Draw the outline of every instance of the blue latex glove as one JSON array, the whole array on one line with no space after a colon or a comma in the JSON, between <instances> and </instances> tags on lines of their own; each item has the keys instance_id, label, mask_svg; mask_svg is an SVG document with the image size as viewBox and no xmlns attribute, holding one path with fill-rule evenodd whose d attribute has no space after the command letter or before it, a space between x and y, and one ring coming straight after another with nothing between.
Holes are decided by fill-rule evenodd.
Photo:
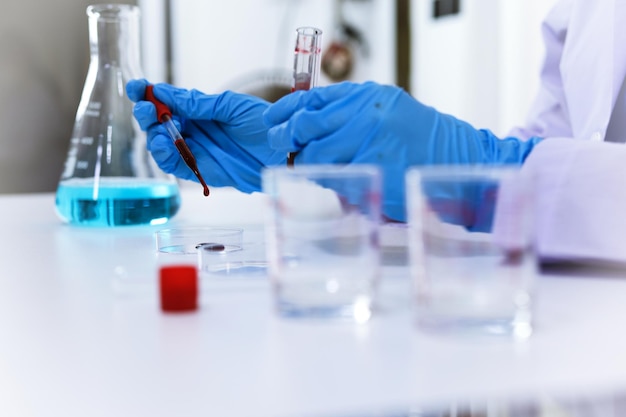
<instances>
[{"instance_id":1,"label":"blue latex glove","mask_svg":"<svg viewBox=\"0 0 626 417\"><path fill-rule=\"evenodd\" d=\"M429 208L443 222L464 226L468 231L477 232L491 232L495 214L495 206L499 190L499 186L495 181L485 178L471 181L465 181L458 183L443 184L439 182L422 181L421 186L426 196Z\"/></svg>"},{"instance_id":2,"label":"blue latex glove","mask_svg":"<svg viewBox=\"0 0 626 417\"><path fill-rule=\"evenodd\" d=\"M200 172L208 184L214 186L232 186L244 192L259 191L261 186L260 171L265 166L286 162L286 154L270 149L267 140L267 129L262 120L262 115L269 103L257 97L235 93L228 91L218 95L208 95L196 90L188 90L177 88L167 84L156 84L153 91L156 98L168 106L172 112L174 121L195 157ZM196 177L182 159L166 130L157 120L155 106L150 102L144 101L145 89L148 84L147 80L130 80L126 87L129 98L136 103L133 112L142 129L147 131L148 141L147 146L153 157L162 170L184 179L198 181Z\"/></svg>"},{"instance_id":3,"label":"blue latex glove","mask_svg":"<svg viewBox=\"0 0 626 417\"><path fill-rule=\"evenodd\" d=\"M404 180L405 171L409 166L439 164L521 164L540 138L535 138L525 141L512 137L500 139L487 130L477 130L467 123L424 105L399 88L370 82L362 84L344 82L326 87L320 87L307 91L298 91L284 97L268 107L264 114L264 120L269 128L268 137L270 146L281 153L298 151L295 164L340 163L366 163L380 165L383 170L383 213L392 219L402 221L406 220Z\"/></svg>"}]
</instances>

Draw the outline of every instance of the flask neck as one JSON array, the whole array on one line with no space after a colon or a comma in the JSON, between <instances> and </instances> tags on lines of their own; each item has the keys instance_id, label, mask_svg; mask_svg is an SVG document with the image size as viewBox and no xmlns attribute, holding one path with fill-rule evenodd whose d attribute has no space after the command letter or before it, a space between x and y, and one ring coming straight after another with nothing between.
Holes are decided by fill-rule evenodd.
<instances>
[{"instance_id":1,"label":"flask neck","mask_svg":"<svg viewBox=\"0 0 626 417\"><path fill-rule=\"evenodd\" d=\"M110 66L129 69L133 71L139 71L140 66L139 23L139 10L138 6L126 5L105 4L88 6L90 50L92 64L97 63L99 67Z\"/></svg>"}]
</instances>

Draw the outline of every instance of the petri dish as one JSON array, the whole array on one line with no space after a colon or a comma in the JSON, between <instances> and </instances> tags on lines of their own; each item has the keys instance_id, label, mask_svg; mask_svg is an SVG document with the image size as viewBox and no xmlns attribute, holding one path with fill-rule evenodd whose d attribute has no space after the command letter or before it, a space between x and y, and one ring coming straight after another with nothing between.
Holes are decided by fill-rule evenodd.
<instances>
[{"instance_id":1,"label":"petri dish","mask_svg":"<svg viewBox=\"0 0 626 417\"><path fill-rule=\"evenodd\" d=\"M265 246L263 243L245 242L241 246L231 245L223 245L217 246L211 243L202 244L197 248L198 264L201 273L205 278L214 279L226 279L264 277L266 276L267 264L265 252Z\"/></svg>"},{"instance_id":2,"label":"petri dish","mask_svg":"<svg viewBox=\"0 0 626 417\"><path fill-rule=\"evenodd\" d=\"M215 251L235 250L242 247L243 229L239 228L197 227L190 227L188 228L182 228L166 229L160 230L155 233L156 249L158 253L165 254L196 255L200 247L211 248Z\"/></svg>"}]
</instances>

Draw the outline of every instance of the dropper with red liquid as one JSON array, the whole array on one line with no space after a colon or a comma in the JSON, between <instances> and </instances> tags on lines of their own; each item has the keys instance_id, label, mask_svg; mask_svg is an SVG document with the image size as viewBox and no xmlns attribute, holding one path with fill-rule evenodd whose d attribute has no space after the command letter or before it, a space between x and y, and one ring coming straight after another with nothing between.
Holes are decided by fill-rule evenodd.
<instances>
[{"instance_id":1,"label":"dropper with red liquid","mask_svg":"<svg viewBox=\"0 0 626 417\"><path fill-rule=\"evenodd\" d=\"M176 127L171 117L172 114L169 108L155 97L153 91L153 85L147 85L145 93L145 98L154 104L156 108L158 121L164 126L172 139L181 156L186 164L196 176L203 187L203 192L204 196L209 196L210 191L199 170L194 156Z\"/></svg>"}]
</instances>

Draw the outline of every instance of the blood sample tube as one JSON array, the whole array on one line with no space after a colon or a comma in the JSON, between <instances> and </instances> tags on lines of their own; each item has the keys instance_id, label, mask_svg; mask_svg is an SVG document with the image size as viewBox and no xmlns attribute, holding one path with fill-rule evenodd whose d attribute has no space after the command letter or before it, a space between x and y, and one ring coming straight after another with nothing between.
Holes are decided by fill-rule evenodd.
<instances>
[{"instance_id":1,"label":"blood sample tube","mask_svg":"<svg viewBox=\"0 0 626 417\"><path fill-rule=\"evenodd\" d=\"M291 91L304 90L309 90L317 85L320 71L321 40L322 32L320 29L313 27L300 27L296 29L296 38L294 54L294 62L293 79ZM292 166L297 152L289 152L287 158L287 165Z\"/></svg>"}]
</instances>

